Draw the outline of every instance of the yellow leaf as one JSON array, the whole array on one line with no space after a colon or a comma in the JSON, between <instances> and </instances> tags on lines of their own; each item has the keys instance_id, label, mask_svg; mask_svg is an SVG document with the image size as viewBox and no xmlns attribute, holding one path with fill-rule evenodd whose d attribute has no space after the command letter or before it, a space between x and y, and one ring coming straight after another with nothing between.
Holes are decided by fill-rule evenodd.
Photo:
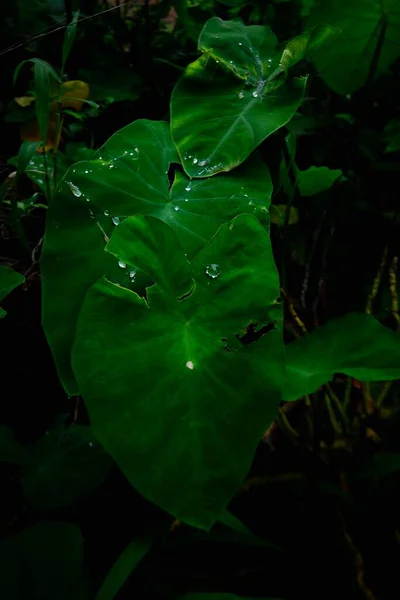
<instances>
[{"instance_id":1,"label":"yellow leaf","mask_svg":"<svg viewBox=\"0 0 400 600\"><path fill-rule=\"evenodd\" d=\"M84 102L89 96L89 85L85 82L77 80L75 81L70 81L66 82L61 85L61 93L60 97L61 103L63 108L69 108L79 112L82 109Z\"/></svg>"},{"instance_id":2,"label":"yellow leaf","mask_svg":"<svg viewBox=\"0 0 400 600\"><path fill-rule=\"evenodd\" d=\"M271 222L278 225L283 225L285 221L285 217L287 206L285 205L271 205L270 212ZM288 224L290 225L294 224L298 222L298 212L296 208L290 206L290 210Z\"/></svg>"},{"instance_id":3,"label":"yellow leaf","mask_svg":"<svg viewBox=\"0 0 400 600\"><path fill-rule=\"evenodd\" d=\"M23 97L18 97L14 98L15 102L20 106L24 108L29 106L35 101L35 97L33 96L27 96Z\"/></svg>"}]
</instances>

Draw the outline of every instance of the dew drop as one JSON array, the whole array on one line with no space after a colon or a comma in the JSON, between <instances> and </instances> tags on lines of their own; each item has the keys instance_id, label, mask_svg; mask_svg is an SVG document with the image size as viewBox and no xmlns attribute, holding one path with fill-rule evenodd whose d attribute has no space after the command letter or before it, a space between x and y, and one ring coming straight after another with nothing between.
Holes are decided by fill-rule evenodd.
<instances>
[{"instance_id":1,"label":"dew drop","mask_svg":"<svg viewBox=\"0 0 400 600\"><path fill-rule=\"evenodd\" d=\"M188 198L185 198L184 201L187 202L188 202Z\"/></svg>"},{"instance_id":2,"label":"dew drop","mask_svg":"<svg viewBox=\"0 0 400 600\"><path fill-rule=\"evenodd\" d=\"M197 164L198 160L197 158L193 158L193 162L192 160L193 164Z\"/></svg>"},{"instance_id":3,"label":"dew drop","mask_svg":"<svg viewBox=\"0 0 400 600\"><path fill-rule=\"evenodd\" d=\"M137 147L135 147L135 151L138 153L139 152L139 148Z\"/></svg>"},{"instance_id":4,"label":"dew drop","mask_svg":"<svg viewBox=\"0 0 400 600\"><path fill-rule=\"evenodd\" d=\"M104 215L108 217L109 216L109 212L110 211L106 210L104 211Z\"/></svg>"},{"instance_id":5,"label":"dew drop","mask_svg":"<svg viewBox=\"0 0 400 600\"><path fill-rule=\"evenodd\" d=\"M243 99L244 98L244 94L242 90L238 95L239 99Z\"/></svg>"},{"instance_id":6,"label":"dew drop","mask_svg":"<svg viewBox=\"0 0 400 600\"><path fill-rule=\"evenodd\" d=\"M257 91L253 91L252 96L256 98L257 96L258 98L258 92Z\"/></svg>"},{"instance_id":7,"label":"dew drop","mask_svg":"<svg viewBox=\"0 0 400 600\"><path fill-rule=\"evenodd\" d=\"M72 193L75 197L81 197L82 195L82 193L80 189L75 185L71 182L67 182L69 181L66 182L70 189Z\"/></svg>"},{"instance_id":8,"label":"dew drop","mask_svg":"<svg viewBox=\"0 0 400 600\"><path fill-rule=\"evenodd\" d=\"M185 187L185 191L189 192L191 189L191 188L189 185Z\"/></svg>"},{"instance_id":9,"label":"dew drop","mask_svg":"<svg viewBox=\"0 0 400 600\"><path fill-rule=\"evenodd\" d=\"M131 270L129 273L129 277L133 280L134 279L136 275L136 271L135 270Z\"/></svg>"},{"instance_id":10,"label":"dew drop","mask_svg":"<svg viewBox=\"0 0 400 600\"><path fill-rule=\"evenodd\" d=\"M123 261L119 260L118 262L118 266L121 268L125 269L126 268L126 264Z\"/></svg>"},{"instance_id":11,"label":"dew drop","mask_svg":"<svg viewBox=\"0 0 400 600\"><path fill-rule=\"evenodd\" d=\"M207 265L206 269L206 273L210 278L215 279L220 275L219 265L214 263L212 264Z\"/></svg>"},{"instance_id":12,"label":"dew drop","mask_svg":"<svg viewBox=\"0 0 400 600\"><path fill-rule=\"evenodd\" d=\"M186 367L191 370L195 369L194 368L194 363L192 361L188 361L186 364Z\"/></svg>"},{"instance_id":13,"label":"dew drop","mask_svg":"<svg viewBox=\"0 0 400 600\"><path fill-rule=\"evenodd\" d=\"M208 161L207 160L203 160L199 162L199 166L200 166L202 167L206 165Z\"/></svg>"},{"instance_id":14,"label":"dew drop","mask_svg":"<svg viewBox=\"0 0 400 600\"><path fill-rule=\"evenodd\" d=\"M89 170L86 169L85 172L85 174L89 174Z\"/></svg>"},{"instance_id":15,"label":"dew drop","mask_svg":"<svg viewBox=\"0 0 400 600\"><path fill-rule=\"evenodd\" d=\"M242 43L240 42L237 44L240 46L242 46Z\"/></svg>"},{"instance_id":16,"label":"dew drop","mask_svg":"<svg viewBox=\"0 0 400 600\"><path fill-rule=\"evenodd\" d=\"M112 163L109 163L109 169L111 169L115 167L116 166Z\"/></svg>"},{"instance_id":17,"label":"dew drop","mask_svg":"<svg viewBox=\"0 0 400 600\"><path fill-rule=\"evenodd\" d=\"M93 442L89 442L88 446L91 448L93 447Z\"/></svg>"},{"instance_id":18,"label":"dew drop","mask_svg":"<svg viewBox=\"0 0 400 600\"><path fill-rule=\"evenodd\" d=\"M179 211L179 207L177 206L175 206L174 209L175 211Z\"/></svg>"},{"instance_id":19,"label":"dew drop","mask_svg":"<svg viewBox=\"0 0 400 600\"><path fill-rule=\"evenodd\" d=\"M120 221L119 217L112 217L112 221L114 224L115 225L119 225Z\"/></svg>"}]
</instances>

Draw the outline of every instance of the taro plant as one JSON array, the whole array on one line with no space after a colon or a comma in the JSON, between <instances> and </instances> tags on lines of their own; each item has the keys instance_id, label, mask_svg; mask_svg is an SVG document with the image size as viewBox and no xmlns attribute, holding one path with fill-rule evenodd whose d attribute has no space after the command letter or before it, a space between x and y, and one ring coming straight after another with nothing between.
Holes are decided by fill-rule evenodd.
<instances>
[{"instance_id":1,"label":"taro plant","mask_svg":"<svg viewBox=\"0 0 400 600\"><path fill-rule=\"evenodd\" d=\"M178 520L208 530L219 518L246 476L261 435L270 427L282 400L292 401L315 392L338 372L365 381L391 380L400 376L400 338L368 314L349 314L284 347L280 282L269 238L269 212L272 188L268 167L260 157L256 147L293 117L303 98L307 77L298 73L298 62L336 41L339 31L319 25L284 45L279 45L269 26L246 26L240 20L226 21L214 17L207 22L199 37L200 58L186 68L171 97L171 123L138 120L113 135L91 160L75 163L65 174L49 206L41 264L43 276L43 323L61 379L69 395L81 394L89 413L93 432L137 490ZM312 170L297 175L302 195L316 194L341 180L341 171Z\"/></svg>"}]
</instances>

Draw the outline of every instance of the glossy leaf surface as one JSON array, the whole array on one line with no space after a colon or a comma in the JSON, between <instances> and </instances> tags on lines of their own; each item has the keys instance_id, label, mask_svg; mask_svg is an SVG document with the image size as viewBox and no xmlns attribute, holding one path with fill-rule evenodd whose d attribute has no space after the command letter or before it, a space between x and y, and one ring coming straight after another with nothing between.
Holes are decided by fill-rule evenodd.
<instances>
[{"instance_id":1,"label":"glossy leaf surface","mask_svg":"<svg viewBox=\"0 0 400 600\"><path fill-rule=\"evenodd\" d=\"M293 401L307 394L314 392L322 385L332 379L335 373L343 373L361 381L380 381L400 379L400 335L383 326L372 316L362 313L350 313L331 321L296 341L286 346L287 368L284 384L284 392L283 397L285 401Z\"/></svg>"},{"instance_id":2,"label":"glossy leaf surface","mask_svg":"<svg viewBox=\"0 0 400 600\"><path fill-rule=\"evenodd\" d=\"M337 41L323 51L317 51L313 53L313 60L320 74L326 83L336 92L342 94L350 94L364 85L370 77L384 72L400 55L399 33L400 23L400 8L398 0L333 0L329 2L318 0L316 4L311 10L308 24L328 23L342 32Z\"/></svg>"},{"instance_id":3,"label":"glossy leaf surface","mask_svg":"<svg viewBox=\"0 0 400 600\"><path fill-rule=\"evenodd\" d=\"M256 218L244 214L221 228L189 265L172 229L153 217L132 217L123 222L113 234L107 249L128 265L137 265L157 283L147 289L147 300L102 278L88 292L80 316L73 352L73 366L88 409L95 434L131 482L144 496L184 522L207 529L214 523L246 475L259 439L274 417L280 399L283 367L283 350L281 334L281 306L275 301L279 294L279 283L268 235ZM259 333L250 344L245 332L251 323ZM277 330L262 329L275 321Z\"/></svg>"},{"instance_id":4,"label":"glossy leaf surface","mask_svg":"<svg viewBox=\"0 0 400 600\"><path fill-rule=\"evenodd\" d=\"M49 208L42 258L43 282L43 323L64 385L70 394L78 392L70 366L70 355L78 313L86 291L101 275L106 274L114 281L140 290L143 286L139 272L132 278L133 269L119 268L117 261L104 253L104 247L116 225L128 216L139 213L155 216L169 224L176 232L189 258L193 257L212 236L221 224L244 212L254 213L267 228L269 222L268 213L272 187L268 170L257 156L252 157L239 169L213 180L191 181L180 172L176 172L173 186L169 183L168 170L171 163L178 160L166 122L137 121L114 135L99 152L96 159L78 163L69 169Z\"/></svg>"},{"instance_id":5,"label":"glossy leaf surface","mask_svg":"<svg viewBox=\"0 0 400 600\"><path fill-rule=\"evenodd\" d=\"M279 64L282 52L277 50L275 36L267 26L246 26L239 20L225 22L218 18L212 18L206 24L199 38L199 48L204 54L187 68L174 90L171 99L171 130L185 170L190 177L207 177L223 171L229 171L244 161L262 140L287 123L296 111L303 97L306 78L283 77L284 68Z\"/></svg>"}]
</instances>

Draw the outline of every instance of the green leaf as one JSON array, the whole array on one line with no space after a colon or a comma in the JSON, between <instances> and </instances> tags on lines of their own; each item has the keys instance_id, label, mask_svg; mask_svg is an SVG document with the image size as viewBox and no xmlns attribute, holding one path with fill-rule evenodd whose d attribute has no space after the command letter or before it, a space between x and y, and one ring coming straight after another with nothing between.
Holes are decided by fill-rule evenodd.
<instances>
[{"instance_id":1,"label":"green leaf","mask_svg":"<svg viewBox=\"0 0 400 600\"><path fill-rule=\"evenodd\" d=\"M62 507L71 504L92 491L104 481L108 474L112 465L111 459L105 452L93 435L89 426L71 424L67 429L62 421L51 429L35 444L24 446L18 443L12 434L12 430L6 427L0 427L0 461L19 464L22 468L21 473L21 481L23 491L29 504L37 509L46 510Z\"/></svg>"},{"instance_id":2,"label":"green leaf","mask_svg":"<svg viewBox=\"0 0 400 600\"><path fill-rule=\"evenodd\" d=\"M154 217L132 217L123 222L114 232L107 249L128 265L138 265L154 279L155 285L148 287L146 299L102 278L90 288L81 311L73 351L73 367L89 413L95 434L117 463L128 479L139 492L181 521L205 529L211 527L243 481L260 438L273 419L280 399L283 367L283 350L281 332L281 306L276 300L279 295L279 282L269 238L261 224L252 215L242 215L222 227L191 263L187 262L172 229ZM251 344L248 330L259 332Z\"/></svg>"},{"instance_id":3,"label":"green leaf","mask_svg":"<svg viewBox=\"0 0 400 600\"><path fill-rule=\"evenodd\" d=\"M166 123L142 120L129 125L113 136L98 153L95 160L79 163L71 167L49 207L42 257L43 289L43 324L63 383L70 395L78 391L70 365L70 354L78 315L86 291L101 275L106 274L114 281L126 286L130 282L138 292L143 281L138 272L131 283L128 275L133 271L119 268L116 261L104 253L105 245L117 223L127 217L138 213L156 216L169 224L176 232L189 258L193 257L214 234L221 224L244 212L253 213L267 228L269 222L268 211L272 189L269 172L257 156L252 157L242 166L232 173L211 180L191 181L180 172L176 172L174 183L170 188L168 173L169 165L178 160ZM66 285L69 290L68 299L63 291Z\"/></svg>"},{"instance_id":4,"label":"green leaf","mask_svg":"<svg viewBox=\"0 0 400 600\"><path fill-rule=\"evenodd\" d=\"M340 169L332 170L325 166L321 167L312 166L308 169L303 171L301 170L297 170L297 183L301 196L309 196L318 194L330 188L333 184L341 179L345 179L341 170Z\"/></svg>"},{"instance_id":5,"label":"green leaf","mask_svg":"<svg viewBox=\"0 0 400 600\"><path fill-rule=\"evenodd\" d=\"M145 537L134 539L125 549L114 564L111 569L101 587L97 595L95 600L113 600L128 578L140 562L149 551L154 543L156 536L151 535Z\"/></svg>"},{"instance_id":6,"label":"green leaf","mask_svg":"<svg viewBox=\"0 0 400 600\"><path fill-rule=\"evenodd\" d=\"M44 142L47 138L47 134L50 112L51 83L49 70L47 64L41 61L37 61L34 66L35 94L36 98L35 103L35 109L41 137Z\"/></svg>"},{"instance_id":7,"label":"green leaf","mask_svg":"<svg viewBox=\"0 0 400 600\"><path fill-rule=\"evenodd\" d=\"M326 84L339 94L350 94L364 85L371 76L376 76L385 71L400 55L400 46L398 38L398 33L400 25L400 14L398 0L354 0L350 2L346 0L333 0L329 2L318 0L315 7L311 9L308 24L329 23L331 27L341 30L341 34L335 43L321 51L313 52L312 57L316 67Z\"/></svg>"},{"instance_id":8,"label":"green leaf","mask_svg":"<svg viewBox=\"0 0 400 600\"><path fill-rule=\"evenodd\" d=\"M280 60L282 67L287 71L309 55L313 51L319 50L319 52L324 52L328 43L332 44L333 40L338 37L340 32L338 29L334 29L328 25L316 25L309 30L304 32L287 43Z\"/></svg>"},{"instance_id":9,"label":"green leaf","mask_svg":"<svg viewBox=\"0 0 400 600\"><path fill-rule=\"evenodd\" d=\"M47 522L43 521L24 530L12 537L0 542L0 597L9 600L24 600L29 599L56 600L85 600L83 561L83 541L79 528L72 524L59 522Z\"/></svg>"},{"instance_id":10,"label":"green leaf","mask_svg":"<svg viewBox=\"0 0 400 600\"><path fill-rule=\"evenodd\" d=\"M41 142L36 142L24 141L21 145L18 155L17 166L17 175L20 175L24 173L28 165L31 160L36 154Z\"/></svg>"},{"instance_id":11,"label":"green leaf","mask_svg":"<svg viewBox=\"0 0 400 600\"><path fill-rule=\"evenodd\" d=\"M35 445L27 447L28 455L22 473L22 485L24 493L31 505L44 510L57 508L71 504L96 489L106 478L112 465L111 459L94 437L89 426L73 425L66 429L61 425L55 427L45 434Z\"/></svg>"},{"instance_id":12,"label":"green leaf","mask_svg":"<svg viewBox=\"0 0 400 600\"><path fill-rule=\"evenodd\" d=\"M67 27L65 32L62 50L62 72L64 72L65 66L72 48L74 42L76 37L77 25L80 14L79 10L75 12L75 13L71 22Z\"/></svg>"},{"instance_id":13,"label":"green leaf","mask_svg":"<svg viewBox=\"0 0 400 600\"><path fill-rule=\"evenodd\" d=\"M400 378L400 335L386 328L370 315L362 313L350 313L342 317L336 318L296 341L286 346L287 368L284 384L284 392L283 397L285 401L293 401L307 394L315 392L320 386L331 380L336 373L343 373L361 381L386 381Z\"/></svg>"},{"instance_id":14,"label":"green leaf","mask_svg":"<svg viewBox=\"0 0 400 600\"><path fill-rule=\"evenodd\" d=\"M17 272L10 268L6 267L0 266L0 301L4 299L12 290L23 283L25 279L21 274ZM0 308L0 318L2 318L6 315L6 311Z\"/></svg>"},{"instance_id":15,"label":"green leaf","mask_svg":"<svg viewBox=\"0 0 400 600\"><path fill-rule=\"evenodd\" d=\"M276 38L268 27L258 26L246 26L239 20L225 22L218 18L212 18L206 24L199 39L199 48L204 54L187 68L174 90L171 99L171 130L185 170L190 177L207 177L223 171L229 171L244 161L255 148L267 137L289 121L297 109L303 97L306 78L283 77L283 68L280 64L281 52L276 49Z\"/></svg>"},{"instance_id":16,"label":"green leaf","mask_svg":"<svg viewBox=\"0 0 400 600\"><path fill-rule=\"evenodd\" d=\"M386 126L384 130L384 140L387 145L385 151L385 153L397 152L400 151L400 118L398 118L390 121Z\"/></svg>"}]
</instances>

